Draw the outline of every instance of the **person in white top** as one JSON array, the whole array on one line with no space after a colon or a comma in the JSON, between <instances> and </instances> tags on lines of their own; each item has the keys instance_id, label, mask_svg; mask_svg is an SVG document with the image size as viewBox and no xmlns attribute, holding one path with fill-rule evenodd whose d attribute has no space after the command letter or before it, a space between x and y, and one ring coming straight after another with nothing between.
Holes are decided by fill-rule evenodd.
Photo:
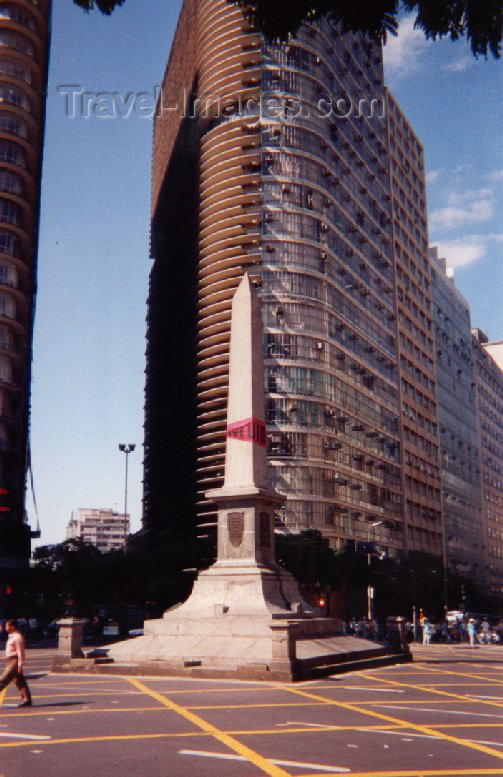
<instances>
[{"instance_id":1,"label":"person in white top","mask_svg":"<svg viewBox=\"0 0 503 777\"><path fill-rule=\"evenodd\" d=\"M15 620L8 620L5 626L8 636L5 652L6 662L6 667L0 679L0 692L13 680L21 694L22 700L18 706L23 707L32 706L31 694L23 673L23 669L25 662L25 652L24 637L19 631Z\"/></svg>"}]
</instances>

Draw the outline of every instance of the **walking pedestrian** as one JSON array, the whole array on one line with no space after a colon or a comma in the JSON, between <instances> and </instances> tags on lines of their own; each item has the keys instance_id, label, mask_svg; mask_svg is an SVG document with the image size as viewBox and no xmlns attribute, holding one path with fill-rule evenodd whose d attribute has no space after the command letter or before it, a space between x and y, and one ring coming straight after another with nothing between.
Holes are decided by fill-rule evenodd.
<instances>
[{"instance_id":1,"label":"walking pedestrian","mask_svg":"<svg viewBox=\"0 0 503 777\"><path fill-rule=\"evenodd\" d=\"M474 647L475 646L476 634L476 624L474 620L475 619L469 619L468 625L467 630L468 628L468 633L470 646Z\"/></svg>"},{"instance_id":2,"label":"walking pedestrian","mask_svg":"<svg viewBox=\"0 0 503 777\"><path fill-rule=\"evenodd\" d=\"M22 702L17 706L22 707L32 706L31 694L27 683L23 673L23 669L25 662L25 641L23 636L17 627L16 621L12 620L8 620L5 627L8 637L5 650L6 664L5 669L0 679L0 692L13 680L21 694Z\"/></svg>"},{"instance_id":3,"label":"walking pedestrian","mask_svg":"<svg viewBox=\"0 0 503 777\"><path fill-rule=\"evenodd\" d=\"M431 638L433 629L427 617L423 617L423 645L427 645L431 644Z\"/></svg>"}]
</instances>

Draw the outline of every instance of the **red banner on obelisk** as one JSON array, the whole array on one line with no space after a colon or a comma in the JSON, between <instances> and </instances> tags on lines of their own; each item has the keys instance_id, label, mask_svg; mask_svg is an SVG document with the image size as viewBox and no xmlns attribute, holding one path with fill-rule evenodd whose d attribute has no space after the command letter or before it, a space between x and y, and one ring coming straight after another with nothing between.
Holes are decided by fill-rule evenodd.
<instances>
[{"instance_id":1,"label":"red banner on obelisk","mask_svg":"<svg viewBox=\"0 0 503 777\"><path fill-rule=\"evenodd\" d=\"M266 438L266 426L264 422L253 417L232 423L227 426L227 437L233 439L250 442L254 443L262 447L266 447L267 443Z\"/></svg>"}]
</instances>

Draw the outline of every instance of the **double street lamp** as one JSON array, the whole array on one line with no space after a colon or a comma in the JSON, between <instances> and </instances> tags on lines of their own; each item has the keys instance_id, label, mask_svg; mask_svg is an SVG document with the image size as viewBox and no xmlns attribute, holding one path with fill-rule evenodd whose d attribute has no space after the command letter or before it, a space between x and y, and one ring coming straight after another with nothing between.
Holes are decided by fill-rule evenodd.
<instances>
[{"instance_id":1,"label":"double street lamp","mask_svg":"<svg viewBox=\"0 0 503 777\"><path fill-rule=\"evenodd\" d=\"M126 527L127 515L127 504L128 482L128 458L129 454L135 450L136 444L119 444L118 446L120 451L122 451L125 455L125 485L124 508L124 517L125 525Z\"/></svg>"}]
</instances>

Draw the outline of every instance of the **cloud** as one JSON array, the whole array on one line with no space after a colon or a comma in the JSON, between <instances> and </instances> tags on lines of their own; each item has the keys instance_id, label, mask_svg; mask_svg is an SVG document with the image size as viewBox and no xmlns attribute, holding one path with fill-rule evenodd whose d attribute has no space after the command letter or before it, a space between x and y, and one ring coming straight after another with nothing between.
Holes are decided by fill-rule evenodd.
<instances>
[{"instance_id":1,"label":"cloud","mask_svg":"<svg viewBox=\"0 0 503 777\"><path fill-rule=\"evenodd\" d=\"M469 172L474 169L472 168L474 167L473 163L463 163L465 164L460 164L455 167L453 172L456 175L464 174Z\"/></svg>"},{"instance_id":2,"label":"cloud","mask_svg":"<svg viewBox=\"0 0 503 777\"><path fill-rule=\"evenodd\" d=\"M432 245L438 247L438 255L445 258L448 267L454 269L471 265L485 257L489 242L492 241L503 242L503 233L491 233L487 235L473 234L452 240L442 241L433 241Z\"/></svg>"},{"instance_id":3,"label":"cloud","mask_svg":"<svg viewBox=\"0 0 503 777\"><path fill-rule=\"evenodd\" d=\"M498 181L503 180L503 169L499 169L492 172L487 175L487 179L491 181Z\"/></svg>"},{"instance_id":4,"label":"cloud","mask_svg":"<svg viewBox=\"0 0 503 777\"><path fill-rule=\"evenodd\" d=\"M452 192L447 195L447 205L430 213L429 222L431 226L446 229L451 229L466 225L481 224L490 221L493 215L493 205L492 190L488 188L473 190L462 193Z\"/></svg>"},{"instance_id":5,"label":"cloud","mask_svg":"<svg viewBox=\"0 0 503 777\"><path fill-rule=\"evenodd\" d=\"M451 75L463 72L473 65L474 61L474 58L469 56L464 56L444 66L443 69L446 74Z\"/></svg>"},{"instance_id":6,"label":"cloud","mask_svg":"<svg viewBox=\"0 0 503 777\"><path fill-rule=\"evenodd\" d=\"M413 13L403 19L400 23L397 36L390 36L383 50L386 78L397 78L405 76L419 69L422 55L432 42L427 40L422 31L414 28L415 14Z\"/></svg>"},{"instance_id":7,"label":"cloud","mask_svg":"<svg viewBox=\"0 0 503 777\"><path fill-rule=\"evenodd\" d=\"M483 236L468 236L468 237L451 241L439 241L434 244L438 246L439 256L446 258L447 266L454 269L470 265L478 261L484 257L486 252L486 244Z\"/></svg>"},{"instance_id":8,"label":"cloud","mask_svg":"<svg viewBox=\"0 0 503 777\"><path fill-rule=\"evenodd\" d=\"M425 177L426 181L426 183L432 183L438 180L438 179L440 175L440 170L432 170L427 172Z\"/></svg>"}]
</instances>

